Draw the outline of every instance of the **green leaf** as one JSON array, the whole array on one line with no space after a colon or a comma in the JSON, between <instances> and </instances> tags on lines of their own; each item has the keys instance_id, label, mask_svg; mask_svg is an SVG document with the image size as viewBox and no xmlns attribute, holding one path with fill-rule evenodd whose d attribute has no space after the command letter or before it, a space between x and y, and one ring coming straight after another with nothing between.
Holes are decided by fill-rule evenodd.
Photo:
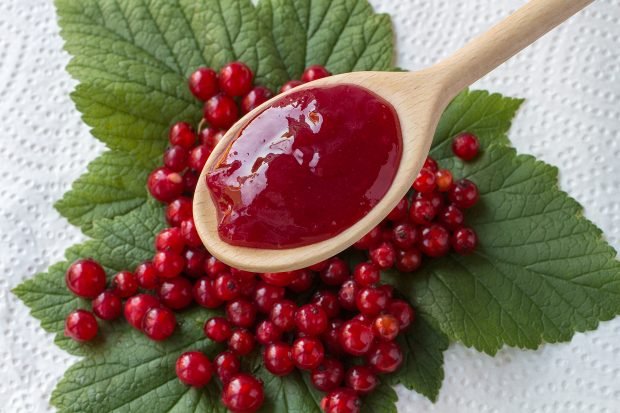
<instances>
[{"instance_id":1,"label":"green leaf","mask_svg":"<svg viewBox=\"0 0 620 413\"><path fill-rule=\"evenodd\" d=\"M500 94L491 94L485 91L470 91L466 90L458 95L451 103L443 113L436 130L430 155L439 161L454 156L451 149L452 138L459 133L468 132L475 134L479 138L483 152L492 144L510 145L507 135L513 118L524 100L501 96Z\"/></svg>"},{"instance_id":2,"label":"green leaf","mask_svg":"<svg viewBox=\"0 0 620 413\"><path fill-rule=\"evenodd\" d=\"M403 366L396 372L388 377L388 382L393 385L402 384L409 389L417 391L427 397L432 401L436 401L444 378L443 363L443 352L448 348L449 342L448 338L426 320L424 316L418 316L413 325L404 333L399 336L399 343L403 349L404 359Z\"/></svg>"},{"instance_id":3,"label":"green leaf","mask_svg":"<svg viewBox=\"0 0 620 413\"><path fill-rule=\"evenodd\" d=\"M202 332L203 321L214 314L204 309L198 308L178 315L179 326L171 338L161 343L151 341L143 334L127 326L113 335L113 342L105 349L108 351L94 354L71 367L53 392L52 403L61 412L83 413L147 411L154 412L226 412L219 402L219 389L214 382L204 389L197 389L183 385L178 379L175 372L175 361L183 351L194 350L202 351L212 358L219 349L213 342L205 338Z\"/></svg>"},{"instance_id":4,"label":"green leaf","mask_svg":"<svg viewBox=\"0 0 620 413\"><path fill-rule=\"evenodd\" d=\"M454 159L445 160L442 166L452 169L456 176L469 178L478 184L481 192L481 202L467 214L467 221L478 233L480 245L473 255L464 257L452 255L444 259L431 261L418 273L410 277L394 274L388 279L413 298L417 308L437 322L442 331L451 338L492 355L504 345L535 349L543 342L560 342L569 340L575 332L595 329L600 321L608 320L620 313L620 264L616 259L616 252L605 242L599 229L583 217L580 205L557 188L557 170L529 156L518 156L512 148L494 146L487 149L484 156L476 162L464 164Z\"/></svg>"},{"instance_id":5,"label":"green leaf","mask_svg":"<svg viewBox=\"0 0 620 413\"><path fill-rule=\"evenodd\" d=\"M112 218L119 215L123 215L143 205L147 199L147 195L145 183L149 173L155 167L156 163L144 164L136 162L135 158L127 153L116 151L107 151L89 165L87 172L74 182L70 191L64 194L63 198L55 204L56 209L74 225L79 226L86 234L92 229L93 221L102 218Z\"/></svg>"},{"instance_id":6,"label":"green leaf","mask_svg":"<svg viewBox=\"0 0 620 413\"><path fill-rule=\"evenodd\" d=\"M67 261L53 265L46 273L39 274L16 287L13 291L31 310L32 315L41 321L41 325L46 331L56 334L56 343L62 348L74 354L84 354L109 350L105 343L110 340L109 333L119 328L128 329L128 324L120 322L102 324L103 330L98 340L85 344L77 344L63 336L64 320L69 312L78 308L90 308L90 303L73 295L66 287L64 277L69 264L78 258L92 257L98 260L106 269L109 275L125 269L132 270L139 263L152 257L154 249L153 240L156 233L164 227L163 216L160 205L151 200L126 215L112 220L104 219L96 222L92 232L94 239L70 248L66 253Z\"/></svg>"},{"instance_id":7,"label":"green leaf","mask_svg":"<svg viewBox=\"0 0 620 413\"><path fill-rule=\"evenodd\" d=\"M271 37L281 63L276 67L280 84L291 78L299 78L305 67L315 64L322 64L334 73L340 73L363 70L388 70L393 62L393 36L390 18L386 15L375 14L367 0L320 0L316 1L298 0L262 0L258 6L258 13L262 31ZM272 68L260 66L257 75L259 80L268 75ZM259 48L259 55L264 51Z\"/></svg>"},{"instance_id":8,"label":"green leaf","mask_svg":"<svg viewBox=\"0 0 620 413\"><path fill-rule=\"evenodd\" d=\"M167 128L175 121L183 120L195 123L201 118L201 105L191 95L187 87L186 77L198 67L204 65L217 68L227 61L240 59L255 67L257 60L255 46L258 28L254 8L249 1L222 2L218 0L188 1L138 0L127 2L56 0L66 50L74 56L67 69L80 83L72 96L86 123L93 128L93 135L113 149L129 152L136 158L148 161L161 154L166 145Z\"/></svg>"}]
</instances>

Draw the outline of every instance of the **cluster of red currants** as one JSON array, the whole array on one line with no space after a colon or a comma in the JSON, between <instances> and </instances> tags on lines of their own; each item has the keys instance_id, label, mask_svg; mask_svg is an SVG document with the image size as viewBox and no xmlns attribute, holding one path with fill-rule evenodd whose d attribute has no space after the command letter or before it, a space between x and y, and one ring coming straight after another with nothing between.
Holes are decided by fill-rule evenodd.
<instances>
[{"instance_id":1,"label":"cluster of red currants","mask_svg":"<svg viewBox=\"0 0 620 413\"><path fill-rule=\"evenodd\" d=\"M470 254L477 246L478 240L476 232L465 224L464 210L472 207L479 201L479 192L477 187L472 181L465 179L454 181L451 171L447 169L440 169L438 164L433 158L428 157L412 186L412 191L396 205L384 221L374 228L353 246L359 249L367 250L371 261L381 269L388 269L395 266L400 272L412 272L421 267L423 256L435 258L448 254L450 250L462 255ZM455 154L464 160L470 160L477 156L479 149L479 140L471 133L462 133L454 138L452 147Z\"/></svg>"},{"instance_id":2,"label":"cluster of red currants","mask_svg":"<svg viewBox=\"0 0 620 413\"><path fill-rule=\"evenodd\" d=\"M243 114L271 98L271 92L259 86L252 88L253 73L243 63L233 62L225 66L219 73L203 67L191 75L189 85L193 94L205 102L205 120L209 126L196 131L187 123L173 124L169 134L170 146L164 154L164 167L153 170L146 185L153 197L166 204L166 219L169 225L155 236L155 256L135 268L134 272L122 271L114 275L107 291L105 270L93 259L81 259L71 265L66 274L67 287L76 295L92 300L92 312L78 309L68 315L64 334L78 341L89 341L97 335L98 325L95 315L103 320L114 320L123 314L130 324L153 340L164 340L173 334L177 325L175 313L196 304L209 309L224 308L224 316L211 318L204 324L204 334L212 341L226 343L227 349L211 360L201 351L184 352L176 362L176 374L188 386L203 387L216 376L222 384L222 402L232 412L256 412L264 401L263 384L259 379L241 371L240 357L252 354L259 344L264 365L274 375L285 376L297 369L309 371L313 386L327 394L321 402L326 413L357 413L360 409L362 396L372 391L379 383L379 375L398 370L404 355L394 339L414 321L415 312L407 302L396 297L391 286L380 283L380 271L394 266L404 272L415 271L421 264L422 254L437 258L451 249L462 254L470 253L478 242L474 231L464 226L463 210L474 205L478 199L477 187L469 180L453 181L452 174L429 157L413 185L412 202L404 198L382 223L355 244L356 248L368 250L369 260L356 266L352 272L344 260L335 257L302 270L289 272L256 274L229 267L208 253L197 234L192 215L192 199L198 176L211 151L225 131L239 116L238 103ZM454 138L453 149L457 156L468 160L478 155L478 139L469 133ZM331 75L322 66L312 66L305 71L302 80L309 81ZM281 92L296 86L303 81L291 81L282 87ZM299 296L311 298L301 304L292 300Z\"/></svg>"}]
</instances>

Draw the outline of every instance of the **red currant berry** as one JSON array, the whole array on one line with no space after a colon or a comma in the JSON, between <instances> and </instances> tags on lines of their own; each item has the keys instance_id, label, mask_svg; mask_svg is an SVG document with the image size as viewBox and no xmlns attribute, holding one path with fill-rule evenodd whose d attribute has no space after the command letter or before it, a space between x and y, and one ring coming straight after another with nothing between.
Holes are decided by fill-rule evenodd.
<instances>
[{"instance_id":1,"label":"red currant berry","mask_svg":"<svg viewBox=\"0 0 620 413\"><path fill-rule=\"evenodd\" d=\"M232 326L228 320L223 317L212 317L206 321L203 328L205 336L215 342L225 342L229 340L232 335L233 331Z\"/></svg>"},{"instance_id":2,"label":"red currant berry","mask_svg":"<svg viewBox=\"0 0 620 413\"><path fill-rule=\"evenodd\" d=\"M252 89L249 93L244 96L241 102L241 106L243 114L248 113L265 102L269 100L273 96L272 92L268 89L261 86L257 86Z\"/></svg>"},{"instance_id":3,"label":"red currant berry","mask_svg":"<svg viewBox=\"0 0 620 413\"><path fill-rule=\"evenodd\" d=\"M230 351L224 351L216 356L213 361L213 364L215 373L223 384L226 384L240 371L241 365L240 361L234 353Z\"/></svg>"},{"instance_id":4,"label":"red currant berry","mask_svg":"<svg viewBox=\"0 0 620 413\"><path fill-rule=\"evenodd\" d=\"M461 180L456 182L452 187L449 193L449 197L452 202L458 207L462 209L472 208L479 200L479 192L477 187L472 181L465 179Z\"/></svg>"},{"instance_id":5,"label":"red currant berry","mask_svg":"<svg viewBox=\"0 0 620 413\"><path fill-rule=\"evenodd\" d=\"M311 380L314 386L320 391L327 392L334 390L340 386L344 378L345 373L343 363L337 360L329 358L325 358L321 364L311 372Z\"/></svg>"},{"instance_id":6,"label":"red currant berry","mask_svg":"<svg viewBox=\"0 0 620 413\"><path fill-rule=\"evenodd\" d=\"M179 277L185 266L185 259L179 254L167 251L158 251L153 258L153 264L155 267L158 276L162 279L169 279Z\"/></svg>"},{"instance_id":7,"label":"red currant berry","mask_svg":"<svg viewBox=\"0 0 620 413\"><path fill-rule=\"evenodd\" d=\"M171 127L169 131L169 141L171 145L177 145L187 150L191 149L195 143L196 139L195 133L192 127L188 123L182 122L178 122Z\"/></svg>"},{"instance_id":8,"label":"red currant berry","mask_svg":"<svg viewBox=\"0 0 620 413\"><path fill-rule=\"evenodd\" d=\"M254 295L254 302L258 310L263 313L269 314L276 302L277 302L284 298L285 294L285 289L281 287L277 287L267 284L261 281L257 286Z\"/></svg>"},{"instance_id":9,"label":"red currant berry","mask_svg":"<svg viewBox=\"0 0 620 413\"><path fill-rule=\"evenodd\" d=\"M393 246L390 242L383 242L383 243L369 251L369 255L371 260L375 265L381 269L386 269L391 268L394 264L396 258L396 254L395 250Z\"/></svg>"},{"instance_id":10,"label":"red currant berry","mask_svg":"<svg viewBox=\"0 0 620 413\"><path fill-rule=\"evenodd\" d=\"M160 302L156 297L146 294L139 294L129 298L125 303L124 310L124 315L129 324L140 330L142 326L142 321L145 315L150 309L160 307Z\"/></svg>"},{"instance_id":11,"label":"red currant berry","mask_svg":"<svg viewBox=\"0 0 620 413\"><path fill-rule=\"evenodd\" d=\"M407 329L415 319L415 313L413 309L406 301L397 299L391 301L388 307L388 313L392 315L397 319L399 323L399 327L400 331Z\"/></svg>"},{"instance_id":12,"label":"red currant berry","mask_svg":"<svg viewBox=\"0 0 620 413\"><path fill-rule=\"evenodd\" d=\"M323 282L327 285L336 286L340 285L346 281L349 277L349 269L345 261L336 257L329 260L329 262L327 266L324 270L320 272L320 277Z\"/></svg>"},{"instance_id":13,"label":"red currant berry","mask_svg":"<svg viewBox=\"0 0 620 413\"><path fill-rule=\"evenodd\" d=\"M449 228L453 230L458 228L462 226L464 222L464 214L459 208L454 205L450 205L445 208L439 216L439 221L443 224Z\"/></svg>"},{"instance_id":14,"label":"red currant berry","mask_svg":"<svg viewBox=\"0 0 620 413\"><path fill-rule=\"evenodd\" d=\"M291 348L288 344L282 343L273 343L268 345L267 345L263 353L263 359L266 369L273 374L277 376L284 376L289 374L295 369L295 365L291 357Z\"/></svg>"},{"instance_id":15,"label":"red currant berry","mask_svg":"<svg viewBox=\"0 0 620 413\"><path fill-rule=\"evenodd\" d=\"M166 306L175 310L180 310L188 307L193 301L193 287L189 280L183 277L179 277L177 278L165 280L160 284L158 294L160 301Z\"/></svg>"},{"instance_id":16,"label":"red currant berry","mask_svg":"<svg viewBox=\"0 0 620 413\"><path fill-rule=\"evenodd\" d=\"M249 354L254 348L255 344L254 335L246 329L235 329L232 334L228 341L228 345L229 349L233 351L237 356L243 356Z\"/></svg>"},{"instance_id":17,"label":"red currant berry","mask_svg":"<svg viewBox=\"0 0 620 413\"><path fill-rule=\"evenodd\" d=\"M157 341L165 340L172 335L176 327L176 318L173 312L169 309L158 307L160 308L152 308L146 312L142 321L142 331L151 339Z\"/></svg>"},{"instance_id":18,"label":"red currant berry","mask_svg":"<svg viewBox=\"0 0 620 413\"><path fill-rule=\"evenodd\" d=\"M435 172L429 169L422 168L413 183L413 189L419 192L424 193L431 192L435 190L436 186L436 179Z\"/></svg>"},{"instance_id":19,"label":"red currant berry","mask_svg":"<svg viewBox=\"0 0 620 413\"><path fill-rule=\"evenodd\" d=\"M390 342L378 342L373 345L366 356L366 360L371 369L377 373L382 374L392 373L398 369L402 363L403 359L403 355L401 350L397 343L392 341Z\"/></svg>"},{"instance_id":20,"label":"red currant berry","mask_svg":"<svg viewBox=\"0 0 620 413\"><path fill-rule=\"evenodd\" d=\"M319 272L323 270L328 267L329 261L330 260L325 260L321 261L308 267L308 269L312 271Z\"/></svg>"},{"instance_id":21,"label":"red currant berry","mask_svg":"<svg viewBox=\"0 0 620 413\"><path fill-rule=\"evenodd\" d=\"M360 290L356 296L356 305L359 311L363 314L371 316L377 315L387 307L389 299L384 290L374 287L365 287Z\"/></svg>"},{"instance_id":22,"label":"red currant berry","mask_svg":"<svg viewBox=\"0 0 620 413\"><path fill-rule=\"evenodd\" d=\"M353 278L355 282L359 285L364 287L374 285L380 281L380 269L376 265L371 262L364 262L366 263L361 263L356 266L353 273Z\"/></svg>"},{"instance_id":23,"label":"red currant berry","mask_svg":"<svg viewBox=\"0 0 620 413\"><path fill-rule=\"evenodd\" d=\"M208 276L215 279L220 275L224 273L228 273L230 271L230 267L218 260L214 257L211 257L205 261L205 271Z\"/></svg>"},{"instance_id":24,"label":"red currant berry","mask_svg":"<svg viewBox=\"0 0 620 413\"><path fill-rule=\"evenodd\" d=\"M155 238L155 249L158 251L167 251L176 254L182 253L185 248L185 243L181 235L181 231L177 228L166 228L161 231L158 234Z\"/></svg>"},{"instance_id":25,"label":"red currant berry","mask_svg":"<svg viewBox=\"0 0 620 413\"><path fill-rule=\"evenodd\" d=\"M212 128L203 128L199 134L199 138L201 145L205 146L212 151L219 142L224 134L224 131Z\"/></svg>"},{"instance_id":26,"label":"red currant berry","mask_svg":"<svg viewBox=\"0 0 620 413\"><path fill-rule=\"evenodd\" d=\"M185 197L181 197L176 199L166 206L166 219L169 225L174 226L179 226L182 221L192 217L192 199Z\"/></svg>"},{"instance_id":27,"label":"red currant berry","mask_svg":"<svg viewBox=\"0 0 620 413\"><path fill-rule=\"evenodd\" d=\"M207 356L200 352L196 351L191 351L181 354L176 362L176 374L181 382L189 386L198 387L202 387L206 385L210 382L212 374L211 369L211 363Z\"/></svg>"},{"instance_id":28,"label":"red currant berry","mask_svg":"<svg viewBox=\"0 0 620 413\"><path fill-rule=\"evenodd\" d=\"M441 192L448 192L451 187L453 183L453 175L448 169L443 169L436 172L437 189Z\"/></svg>"},{"instance_id":29,"label":"red currant berry","mask_svg":"<svg viewBox=\"0 0 620 413\"><path fill-rule=\"evenodd\" d=\"M264 392L262 382L250 375L241 373L233 376L223 388L221 401L224 406L233 413L254 413L259 410L263 403L264 399Z\"/></svg>"},{"instance_id":30,"label":"red currant berry","mask_svg":"<svg viewBox=\"0 0 620 413\"><path fill-rule=\"evenodd\" d=\"M370 232L365 235L358 241L353 245L356 249L367 250L374 247L380 243L382 239L381 235L381 229L379 226L375 226Z\"/></svg>"},{"instance_id":31,"label":"red currant berry","mask_svg":"<svg viewBox=\"0 0 620 413\"><path fill-rule=\"evenodd\" d=\"M318 336L324 333L328 327L328 317L324 310L319 306L315 304L306 304L297 309L295 316L295 321L297 328L297 330L307 336Z\"/></svg>"},{"instance_id":32,"label":"red currant berry","mask_svg":"<svg viewBox=\"0 0 620 413\"><path fill-rule=\"evenodd\" d=\"M243 298L239 298L232 301L228 302L225 309L228 320L236 326L249 328L254 325L256 317L256 307L248 300Z\"/></svg>"},{"instance_id":33,"label":"red currant berry","mask_svg":"<svg viewBox=\"0 0 620 413\"><path fill-rule=\"evenodd\" d=\"M323 291L317 291L312 298L311 303L317 305L325 312L326 316L330 319L337 317L340 313L340 306L337 294L331 291L321 290Z\"/></svg>"},{"instance_id":34,"label":"red currant berry","mask_svg":"<svg viewBox=\"0 0 620 413\"><path fill-rule=\"evenodd\" d=\"M478 138L474 135L470 133L462 133L455 137L452 143L452 149L455 155L460 158L466 161L469 161L475 158L478 154L480 148L480 144Z\"/></svg>"},{"instance_id":35,"label":"red currant berry","mask_svg":"<svg viewBox=\"0 0 620 413\"><path fill-rule=\"evenodd\" d=\"M331 355L336 356L342 355L343 351L340 345L340 329L343 324L341 320L332 320L329 325L328 330L323 334L321 338L324 343L327 350Z\"/></svg>"},{"instance_id":36,"label":"red currant berry","mask_svg":"<svg viewBox=\"0 0 620 413\"><path fill-rule=\"evenodd\" d=\"M239 279L240 287L240 295L247 298L251 299L254 297L255 291L258 285L258 279L254 278L243 279Z\"/></svg>"},{"instance_id":37,"label":"red currant berry","mask_svg":"<svg viewBox=\"0 0 620 413\"><path fill-rule=\"evenodd\" d=\"M436 211L439 211L443 206L445 202L444 194L437 192L431 192L429 193L416 193L414 200L424 200L429 201Z\"/></svg>"},{"instance_id":38,"label":"red currant berry","mask_svg":"<svg viewBox=\"0 0 620 413\"><path fill-rule=\"evenodd\" d=\"M319 339L311 337L301 337L294 341L291 351L292 358L298 368L305 370L312 370L318 367L324 359L324 348L322 343Z\"/></svg>"},{"instance_id":39,"label":"red currant berry","mask_svg":"<svg viewBox=\"0 0 620 413\"><path fill-rule=\"evenodd\" d=\"M454 251L461 255L467 255L472 253L475 249L477 245L478 241L477 235L475 231L468 227L461 227L455 231L452 235L451 240L452 247Z\"/></svg>"},{"instance_id":40,"label":"red currant berry","mask_svg":"<svg viewBox=\"0 0 620 413\"><path fill-rule=\"evenodd\" d=\"M342 349L347 353L356 356L360 356L366 354L369 350L374 339L373 331L370 325L358 320L351 320L341 325L339 341Z\"/></svg>"},{"instance_id":41,"label":"red currant berry","mask_svg":"<svg viewBox=\"0 0 620 413\"><path fill-rule=\"evenodd\" d=\"M95 298L92 302L92 310L96 316L104 320L114 320L121 316L123 309L121 299L114 293L110 291L104 291Z\"/></svg>"},{"instance_id":42,"label":"red currant berry","mask_svg":"<svg viewBox=\"0 0 620 413\"><path fill-rule=\"evenodd\" d=\"M345 381L347 386L358 394L363 395L371 393L379 384L379 380L369 367L365 366L354 366L349 369L346 374Z\"/></svg>"},{"instance_id":43,"label":"red currant berry","mask_svg":"<svg viewBox=\"0 0 620 413\"><path fill-rule=\"evenodd\" d=\"M64 332L65 336L69 337L77 341L83 342L92 340L97 335L98 329L98 324L93 314L88 311L79 309L71 312L67 317L65 321L65 327Z\"/></svg>"},{"instance_id":44,"label":"red currant berry","mask_svg":"<svg viewBox=\"0 0 620 413\"><path fill-rule=\"evenodd\" d=\"M198 234L193 218L188 219L183 221L180 226L180 233L183 240L186 245L192 248L197 248L203 245L200 237Z\"/></svg>"},{"instance_id":45,"label":"red currant berry","mask_svg":"<svg viewBox=\"0 0 620 413\"><path fill-rule=\"evenodd\" d=\"M287 287L289 289L294 292L300 293L309 290L314 284L315 276L313 272L308 269L304 269L296 271L296 276Z\"/></svg>"},{"instance_id":46,"label":"red currant berry","mask_svg":"<svg viewBox=\"0 0 620 413\"><path fill-rule=\"evenodd\" d=\"M385 293L389 300L391 300L393 296L394 289L395 288L388 284L385 284L377 286L377 288L382 290Z\"/></svg>"},{"instance_id":47,"label":"red currant berry","mask_svg":"<svg viewBox=\"0 0 620 413\"><path fill-rule=\"evenodd\" d=\"M250 92L251 88L252 88L253 74L250 68L242 62L231 62L220 69L219 80L220 89L229 96L242 96Z\"/></svg>"},{"instance_id":48,"label":"red currant berry","mask_svg":"<svg viewBox=\"0 0 620 413\"><path fill-rule=\"evenodd\" d=\"M142 263L137 266L134 273L137 281L140 287L149 290L153 289L157 287L159 283L156 266L151 261L147 261Z\"/></svg>"},{"instance_id":49,"label":"red currant berry","mask_svg":"<svg viewBox=\"0 0 620 413\"><path fill-rule=\"evenodd\" d=\"M265 320L258 324L256 331L256 339L260 344L265 345L270 344L279 340L282 335L282 331L277 327L271 321Z\"/></svg>"},{"instance_id":50,"label":"red currant berry","mask_svg":"<svg viewBox=\"0 0 620 413\"><path fill-rule=\"evenodd\" d=\"M193 195L198 182L199 175L192 170L186 170L182 177L183 181L184 193L189 195Z\"/></svg>"},{"instance_id":51,"label":"red currant berry","mask_svg":"<svg viewBox=\"0 0 620 413\"><path fill-rule=\"evenodd\" d=\"M222 94L218 94L209 99L205 104L204 109L204 115L211 126L218 128L227 129L237 121L239 115L237 105L233 98Z\"/></svg>"},{"instance_id":52,"label":"red currant berry","mask_svg":"<svg viewBox=\"0 0 620 413\"><path fill-rule=\"evenodd\" d=\"M222 301L228 301L236 299L240 294L240 284L238 280L229 273L222 273L214 280L214 290L218 298Z\"/></svg>"},{"instance_id":53,"label":"red currant berry","mask_svg":"<svg viewBox=\"0 0 620 413\"><path fill-rule=\"evenodd\" d=\"M391 240L394 246L402 250L406 250L410 248L415 245L418 241L420 236L419 231L416 227L408 223L402 223L397 225L392 229L392 233Z\"/></svg>"},{"instance_id":54,"label":"red currant berry","mask_svg":"<svg viewBox=\"0 0 620 413\"><path fill-rule=\"evenodd\" d=\"M170 147L164 152L163 161L165 167L174 172L180 172L184 170L187 166L187 160L189 155L188 151L179 145L174 146Z\"/></svg>"},{"instance_id":55,"label":"red currant berry","mask_svg":"<svg viewBox=\"0 0 620 413\"><path fill-rule=\"evenodd\" d=\"M71 292L80 297L87 298L94 298L100 294L105 289L106 281L106 276L105 271L99 263L92 259L80 259L71 264L67 270L65 277L65 281L67 286Z\"/></svg>"},{"instance_id":56,"label":"red currant berry","mask_svg":"<svg viewBox=\"0 0 620 413\"><path fill-rule=\"evenodd\" d=\"M196 98L202 101L206 101L211 97L218 93L219 89L217 73L212 68L200 67L190 75L188 84L191 92Z\"/></svg>"},{"instance_id":57,"label":"red currant berry","mask_svg":"<svg viewBox=\"0 0 620 413\"><path fill-rule=\"evenodd\" d=\"M356 310L355 298L359 287L356 282L352 278L343 283L338 293L338 301L341 307L347 310L352 311Z\"/></svg>"},{"instance_id":58,"label":"red currant berry","mask_svg":"<svg viewBox=\"0 0 620 413\"><path fill-rule=\"evenodd\" d=\"M331 76L331 74L324 66L320 65L313 65L306 68L302 75L301 79L303 83L309 82L323 78Z\"/></svg>"},{"instance_id":59,"label":"red currant berry","mask_svg":"<svg viewBox=\"0 0 620 413\"><path fill-rule=\"evenodd\" d=\"M201 172L209 157L211 153L211 149L204 145L200 145L193 148L189 154L187 164L192 170L197 172Z\"/></svg>"},{"instance_id":60,"label":"red currant berry","mask_svg":"<svg viewBox=\"0 0 620 413\"><path fill-rule=\"evenodd\" d=\"M222 300L217 295L212 280L207 277L202 277L196 281L193 287L193 297L195 302L199 305L206 308L213 309L218 307L222 304Z\"/></svg>"},{"instance_id":61,"label":"red currant berry","mask_svg":"<svg viewBox=\"0 0 620 413\"><path fill-rule=\"evenodd\" d=\"M324 397L321 402L321 407L324 413L359 413L361 409L362 403L357 394L352 389L339 389L331 392Z\"/></svg>"},{"instance_id":62,"label":"red currant berry","mask_svg":"<svg viewBox=\"0 0 620 413\"><path fill-rule=\"evenodd\" d=\"M303 84L303 82L299 80L292 80L287 82L280 88L279 93L283 93L295 88Z\"/></svg>"},{"instance_id":63,"label":"red currant berry","mask_svg":"<svg viewBox=\"0 0 620 413\"><path fill-rule=\"evenodd\" d=\"M420 225L427 225L431 223L434 219L436 215L437 211L430 201L423 199L417 199L413 201L410 211L410 218L415 224Z\"/></svg>"},{"instance_id":64,"label":"red currant berry","mask_svg":"<svg viewBox=\"0 0 620 413\"><path fill-rule=\"evenodd\" d=\"M428 169L433 172L437 172L439 168L438 164L434 159L429 156L425 160L425 162L422 169Z\"/></svg>"},{"instance_id":65,"label":"red currant berry","mask_svg":"<svg viewBox=\"0 0 620 413\"><path fill-rule=\"evenodd\" d=\"M400 327L399 322L397 318L390 314L384 314L376 317L373 323L373 330L377 338L383 341L393 341L398 335L400 331Z\"/></svg>"},{"instance_id":66,"label":"red currant berry","mask_svg":"<svg viewBox=\"0 0 620 413\"><path fill-rule=\"evenodd\" d=\"M121 271L114 276L112 280L112 291L118 296L122 298L126 298L131 296L137 293L139 287L137 277L132 273L128 271Z\"/></svg>"},{"instance_id":67,"label":"red currant berry","mask_svg":"<svg viewBox=\"0 0 620 413\"><path fill-rule=\"evenodd\" d=\"M260 274L260 277L268 284L280 287L284 287L289 285L297 276L297 271L287 271L289 272L267 273Z\"/></svg>"},{"instance_id":68,"label":"red currant berry","mask_svg":"<svg viewBox=\"0 0 620 413\"><path fill-rule=\"evenodd\" d=\"M401 250L397 251L397 256L395 264L396 268L401 272L414 272L421 266L422 262L422 255L420 251L415 248L407 250Z\"/></svg>"},{"instance_id":69,"label":"red currant berry","mask_svg":"<svg viewBox=\"0 0 620 413\"><path fill-rule=\"evenodd\" d=\"M392 210L387 216L386 219L390 221L397 222L402 220L406 218L409 205L407 198L402 198L399 202Z\"/></svg>"},{"instance_id":70,"label":"red currant berry","mask_svg":"<svg viewBox=\"0 0 620 413\"><path fill-rule=\"evenodd\" d=\"M284 299L275 303L271 309L270 316L270 320L279 328L284 332L292 331L295 327L295 315L297 308L294 302Z\"/></svg>"},{"instance_id":71,"label":"red currant berry","mask_svg":"<svg viewBox=\"0 0 620 413\"><path fill-rule=\"evenodd\" d=\"M181 195L184 189L183 180L180 174L169 169L161 167L154 170L149 176L147 182L147 186L150 193L157 200L165 203L170 202Z\"/></svg>"},{"instance_id":72,"label":"red currant berry","mask_svg":"<svg viewBox=\"0 0 620 413\"><path fill-rule=\"evenodd\" d=\"M184 273L189 276L194 278L198 278L204 275L204 271L203 269L204 263L208 256L206 252L202 249L186 249L183 255L185 259L185 263Z\"/></svg>"},{"instance_id":73,"label":"red currant berry","mask_svg":"<svg viewBox=\"0 0 620 413\"><path fill-rule=\"evenodd\" d=\"M446 228L438 224L433 224L433 225L423 228L421 237L420 248L425 255L432 257L440 257L445 255L449 252L450 246L450 235Z\"/></svg>"},{"instance_id":74,"label":"red currant berry","mask_svg":"<svg viewBox=\"0 0 620 413\"><path fill-rule=\"evenodd\" d=\"M231 267L229 270L230 273L239 280L242 281L247 281L253 279L255 279L256 275L256 273L250 272Z\"/></svg>"}]
</instances>

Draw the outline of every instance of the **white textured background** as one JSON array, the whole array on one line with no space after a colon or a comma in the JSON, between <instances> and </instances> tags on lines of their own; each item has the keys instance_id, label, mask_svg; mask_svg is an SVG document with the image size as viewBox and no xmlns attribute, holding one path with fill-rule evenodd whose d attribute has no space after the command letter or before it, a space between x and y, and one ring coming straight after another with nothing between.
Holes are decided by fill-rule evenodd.
<instances>
[{"instance_id":1,"label":"white textured background","mask_svg":"<svg viewBox=\"0 0 620 413\"><path fill-rule=\"evenodd\" d=\"M90 138L68 96L75 83L63 70L70 57L63 51L51 0L0 0L0 412L34 413L51 411L47 400L56 382L73 359L52 345L52 337L41 330L37 322L28 316L27 310L8 290L34 273L61 259L64 249L83 237L53 210L52 202L60 197L103 147ZM518 149L561 167L561 186L585 206L587 216L601 227L614 247L620 248L620 0L600 0L483 80L478 86L527 99L509 135ZM494 359L454 344L446 354L445 379L438 403L434 405L418 395L400 388L399 412L461 412L466 413L559 412L620 413L620 318L602 324L597 331L575 336L571 343L544 346L538 351L504 349ZM377 10L392 14L397 31L400 66L413 70L432 63L462 45L464 40L483 30L524 2L516 0L412 0L406 1L374 0Z\"/></svg>"}]
</instances>

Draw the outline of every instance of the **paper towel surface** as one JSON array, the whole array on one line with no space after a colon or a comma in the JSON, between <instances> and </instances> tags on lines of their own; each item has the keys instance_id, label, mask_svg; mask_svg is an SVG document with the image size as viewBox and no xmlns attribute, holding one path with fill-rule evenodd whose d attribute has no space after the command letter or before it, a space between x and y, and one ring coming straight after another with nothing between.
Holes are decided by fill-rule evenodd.
<instances>
[{"instance_id":1,"label":"paper towel surface","mask_svg":"<svg viewBox=\"0 0 620 413\"><path fill-rule=\"evenodd\" d=\"M1 0L0 9L0 274L0 411L12 413L53 412L48 400L55 384L75 359L53 346L51 337L8 290L63 257L64 249L84 238L51 208L103 147L90 136L68 96L75 84L64 70L69 58L62 48L52 0ZM562 188L584 205L587 217L601 227L616 250L620 247L620 0L600 0L481 81L475 86L527 99L509 134L518 151L536 156L560 168ZM445 379L437 404L399 386L399 412L474 413L563 413L567 412L620 413L620 318L602 324L597 331L576 335L570 343L544 346L537 351L503 349L494 359L454 343L445 354ZM524 3L516 0L411 0L405 1L371 0L377 11L391 13L397 34L398 66L415 70L434 63Z\"/></svg>"}]
</instances>

